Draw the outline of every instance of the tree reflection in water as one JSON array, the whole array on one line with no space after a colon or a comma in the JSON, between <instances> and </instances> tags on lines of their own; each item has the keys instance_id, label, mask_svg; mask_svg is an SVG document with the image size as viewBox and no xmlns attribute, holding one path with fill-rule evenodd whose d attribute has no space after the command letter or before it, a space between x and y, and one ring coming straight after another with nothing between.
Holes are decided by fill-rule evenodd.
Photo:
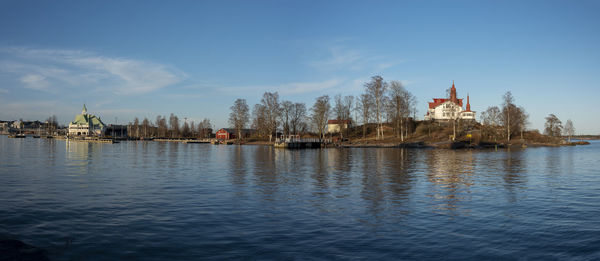
<instances>
[{"instance_id":1,"label":"tree reflection in water","mask_svg":"<svg viewBox=\"0 0 600 261\"><path fill-rule=\"evenodd\" d=\"M229 162L230 166L229 165L229 169L232 185L240 187L244 187L246 184L246 180L247 168L246 164L245 153L242 146L234 146L232 154L232 158ZM237 191L240 193L240 190Z\"/></svg>"},{"instance_id":2,"label":"tree reflection in water","mask_svg":"<svg viewBox=\"0 0 600 261\"><path fill-rule=\"evenodd\" d=\"M408 214L407 205L409 198L410 192L416 179L415 175L416 171L416 154L414 150L404 149L395 149L389 150L384 154L384 162L387 162L388 167L386 169L385 175L388 193L392 197L391 202L403 214Z\"/></svg>"},{"instance_id":3,"label":"tree reflection in water","mask_svg":"<svg viewBox=\"0 0 600 261\"><path fill-rule=\"evenodd\" d=\"M501 173L503 173L504 186L506 190L508 197L507 201L512 203L518 201L517 192L519 188L524 188L527 181L525 176L523 174L526 170L523 162L526 154L520 149L515 150L507 149L505 154L500 154L506 157L502 160L502 164L503 168Z\"/></svg>"},{"instance_id":4,"label":"tree reflection in water","mask_svg":"<svg viewBox=\"0 0 600 261\"><path fill-rule=\"evenodd\" d=\"M256 148L253 154L254 158L253 174L254 182L261 195L263 195L265 200L274 200L274 197L278 190L278 174L275 161L275 157L274 152L272 147L264 146L260 146Z\"/></svg>"}]
</instances>

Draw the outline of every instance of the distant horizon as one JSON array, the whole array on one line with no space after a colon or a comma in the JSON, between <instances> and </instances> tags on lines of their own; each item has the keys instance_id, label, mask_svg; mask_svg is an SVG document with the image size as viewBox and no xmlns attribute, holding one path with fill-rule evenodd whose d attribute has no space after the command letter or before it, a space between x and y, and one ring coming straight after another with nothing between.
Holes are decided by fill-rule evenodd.
<instances>
[{"instance_id":1,"label":"distant horizon","mask_svg":"<svg viewBox=\"0 0 600 261\"><path fill-rule=\"evenodd\" d=\"M320 95L360 95L371 76L381 75L385 81L400 80L417 99L417 118L421 121L432 98L443 97L454 80L460 98L470 97L471 109L477 112L477 117L490 106L500 106L503 93L512 91L517 105L523 106L530 116L529 129L543 130L546 115L554 114L564 123L573 120L577 135L600 135L600 124L592 110L600 93L600 59L599 2L591 1L566 2L562 1L496 2L463 1L430 3L385 1L375 4L356 1L300 2L187 2L169 3L154 1L139 3L127 2L85 1L36 2L4 1L0 3L0 106L0 120L43 120L55 114L61 124L68 124L86 103L90 113L99 116L107 124L132 122L135 117L154 121L157 115L167 116L171 113L197 123L207 117L216 129L228 127L229 108L237 98L245 98L250 106L259 103L263 92L278 92L281 100L305 103L308 109Z\"/></svg>"}]
</instances>

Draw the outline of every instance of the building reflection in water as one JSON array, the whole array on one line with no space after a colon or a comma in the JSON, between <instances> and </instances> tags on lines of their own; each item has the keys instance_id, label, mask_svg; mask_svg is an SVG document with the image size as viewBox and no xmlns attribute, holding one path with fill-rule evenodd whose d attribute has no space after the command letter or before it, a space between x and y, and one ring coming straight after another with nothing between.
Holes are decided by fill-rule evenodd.
<instances>
[{"instance_id":1,"label":"building reflection in water","mask_svg":"<svg viewBox=\"0 0 600 261\"><path fill-rule=\"evenodd\" d=\"M427 178L431 186L428 196L432 198L432 206L434 210L444 214L457 215L463 215L468 214L469 209L461 209L461 201L470 201L470 190L473 185L474 156L472 151L442 150L429 150L425 152L426 156L426 164L428 169Z\"/></svg>"},{"instance_id":2,"label":"building reflection in water","mask_svg":"<svg viewBox=\"0 0 600 261\"><path fill-rule=\"evenodd\" d=\"M80 174L87 174L89 171L89 165L93 159L102 150L102 146L93 146L95 145L100 145L86 142L65 141L66 150L65 148L67 161L66 164L72 170L71 173Z\"/></svg>"}]
</instances>

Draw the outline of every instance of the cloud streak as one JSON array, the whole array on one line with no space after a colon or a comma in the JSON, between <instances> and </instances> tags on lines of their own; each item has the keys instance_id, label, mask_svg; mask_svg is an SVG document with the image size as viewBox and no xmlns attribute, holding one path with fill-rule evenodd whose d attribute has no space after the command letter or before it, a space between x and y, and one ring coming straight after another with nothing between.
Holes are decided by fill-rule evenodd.
<instances>
[{"instance_id":1,"label":"cloud streak","mask_svg":"<svg viewBox=\"0 0 600 261\"><path fill-rule=\"evenodd\" d=\"M308 63L311 66L319 70L328 72L335 71L367 71L370 73L378 74L385 70L404 62L406 60L392 60L386 57L373 55L358 50L342 47L344 46L336 45L328 48L327 54L324 58L318 59Z\"/></svg>"},{"instance_id":2,"label":"cloud streak","mask_svg":"<svg viewBox=\"0 0 600 261\"><path fill-rule=\"evenodd\" d=\"M310 93L317 92L322 92L328 90L332 88L340 85L343 81L339 79L335 78L327 80L318 82L295 82L278 85L264 86L239 86L221 87L217 89L222 92L230 94L249 93L254 93L258 92L261 93L265 91L276 91L281 94L285 95L298 94Z\"/></svg>"},{"instance_id":3,"label":"cloud streak","mask_svg":"<svg viewBox=\"0 0 600 261\"><path fill-rule=\"evenodd\" d=\"M23 87L34 90L49 92L60 92L69 89L78 89L82 88L105 92L107 91L119 95L131 95L147 93L179 83L188 77L184 73L173 67L153 62L117 57L107 57L91 52L76 50L65 50L18 48L0 48L3 57L0 61L0 72L14 76Z\"/></svg>"}]
</instances>

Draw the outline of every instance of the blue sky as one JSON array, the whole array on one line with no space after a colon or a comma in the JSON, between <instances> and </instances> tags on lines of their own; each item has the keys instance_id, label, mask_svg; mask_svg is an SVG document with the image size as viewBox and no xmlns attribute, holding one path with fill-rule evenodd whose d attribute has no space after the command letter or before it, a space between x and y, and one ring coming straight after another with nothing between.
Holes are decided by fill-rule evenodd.
<instances>
[{"instance_id":1,"label":"blue sky","mask_svg":"<svg viewBox=\"0 0 600 261\"><path fill-rule=\"evenodd\" d=\"M492 105L499 105L504 92L511 90L517 103L530 113L531 128L543 129L544 117L553 112L564 122L571 118L579 134L600 134L600 122L595 110L600 93L600 1L200 1L0 1L0 119L44 119L55 113L62 124L70 121L86 102L90 113L98 114L107 123L132 121L134 117L155 119L157 115L175 114L197 121L208 117L218 128L226 127L229 108L237 98L245 98L252 107L265 91L278 91L282 99L305 103L310 107L316 97L326 94L359 95L371 76L380 75L386 80L400 80L417 98L418 117L423 118L429 99L442 96L454 79L460 98L470 94L472 110L480 112Z\"/></svg>"}]
</instances>

